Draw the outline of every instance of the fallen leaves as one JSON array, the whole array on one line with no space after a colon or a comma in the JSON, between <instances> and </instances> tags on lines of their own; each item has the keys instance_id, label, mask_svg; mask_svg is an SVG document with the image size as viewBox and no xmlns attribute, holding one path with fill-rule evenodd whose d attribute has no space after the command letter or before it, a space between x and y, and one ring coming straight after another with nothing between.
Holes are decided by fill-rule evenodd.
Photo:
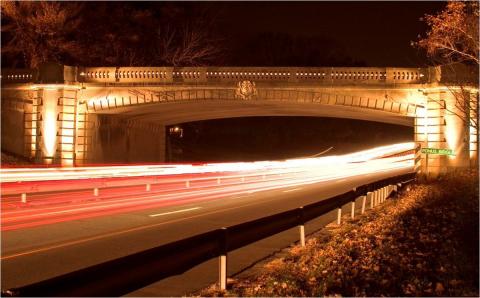
<instances>
[{"instance_id":1,"label":"fallen leaves","mask_svg":"<svg viewBox=\"0 0 480 298\"><path fill-rule=\"evenodd\" d=\"M438 296L442 296L445 290L444 286L441 284L443 283L437 282L435 288L435 292Z\"/></svg>"}]
</instances>

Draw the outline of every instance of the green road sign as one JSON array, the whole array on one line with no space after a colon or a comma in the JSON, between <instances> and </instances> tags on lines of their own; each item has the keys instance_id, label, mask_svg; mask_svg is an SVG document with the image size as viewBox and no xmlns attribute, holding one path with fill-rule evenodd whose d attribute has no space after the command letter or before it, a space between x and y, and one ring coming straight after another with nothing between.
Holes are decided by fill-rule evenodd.
<instances>
[{"instance_id":1,"label":"green road sign","mask_svg":"<svg viewBox=\"0 0 480 298\"><path fill-rule=\"evenodd\" d=\"M422 153L429 154L446 155L454 155L454 154L453 150L449 149L445 149L429 148L422 148L421 151Z\"/></svg>"}]
</instances>

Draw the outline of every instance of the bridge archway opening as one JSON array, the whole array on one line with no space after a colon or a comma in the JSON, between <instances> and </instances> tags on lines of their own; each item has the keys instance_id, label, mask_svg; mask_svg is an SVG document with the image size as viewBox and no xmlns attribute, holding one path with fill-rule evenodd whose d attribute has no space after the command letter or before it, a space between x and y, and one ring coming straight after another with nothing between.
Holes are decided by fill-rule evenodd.
<instances>
[{"instance_id":1,"label":"bridge archway opening","mask_svg":"<svg viewBox=\"0 0 480 298\"><path fill-rule=\"evenodd\" d=\"M395 143L414 141L414 130L411 126L352 119L325 117L299 116L257 116L255 117L238 117L188 122L167 126L167 137L166 160L174 162L216 162L239 161L274 160L301 157L312 156L327 150L324 155L344 154L373 147Z\"/></svg>"},{"instance_id":2,"label":"bridge archway opening","mask_svg":"<svg viewBox=\"0 0 480 298\"><path fill-rule=\"evenodd\" d=\"M129 163L140 163L166 161L190 161L199 159L199 157L191 156L179 158L179 153L190 149L187 147L181 148L177 145L179 140L168 137L179 134L171 130L180 124L205 121L238 121L238 119L258 119L265 117L290 119L297 117L308 119L337 119L339 128L350 120L364 121L380 123L414 127L414 118L406 112L415 110L414 105L391 105L381 104L376 100L363 100L364 106L359 106L360 98L355 102L352 97L349 103L343 96L341 104L337 104L331 99L330 104L317 102L300 102L284 100L257 100L253 101L212 99L199 101L177 102L164 102L141 104L104 110L94 113L96 124L95 147L92 151L100 162ZM269 159L284 158L286 155L269 155L265 153L254 158L256 152L237 152L237 160ZM204 155L201 161L210 160L210 157ZM250 125L250 130L256 130L255 125ZM283 127L282 131L288 131L288 127ZM253 148L255 144L250 144L249 148ZM239 128L246 125L239 123ZM370 130L375 131L374 124ZM379 108L374 108L374 103ZM356 107L351 105L357 103Z\"/></svg>"}]
</instances>

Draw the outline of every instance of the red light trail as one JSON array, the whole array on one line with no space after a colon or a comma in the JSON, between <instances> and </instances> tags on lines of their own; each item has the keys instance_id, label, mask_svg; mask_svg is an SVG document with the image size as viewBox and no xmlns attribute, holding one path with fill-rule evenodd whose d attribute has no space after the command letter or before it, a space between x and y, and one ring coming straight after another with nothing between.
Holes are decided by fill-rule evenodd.
<instances>
[{"instance_id":1,"label":"red light trail","mask_svg":"<svg viewBox=\"0 0 480 298\"><path fill-rule=\"evenodd\" d=\"M268 161L245 163L218 163L195 165L182 164L130 166L30 169L2 169L0 173L2 190L1 231L8 231L68 221L170 206L174 206L221 199L233 199L237 196L257 192L288 188L381 172L400 170L413 171L413 153L396 156L400 153L410 152L414 146L413 142L392 145L380 147L347 155L294 159L282 161ZM21 193L26 193L26 202L21 201ZM94 195L93 188L99 188L98 196Z\"/></svg>"}]
</instances>

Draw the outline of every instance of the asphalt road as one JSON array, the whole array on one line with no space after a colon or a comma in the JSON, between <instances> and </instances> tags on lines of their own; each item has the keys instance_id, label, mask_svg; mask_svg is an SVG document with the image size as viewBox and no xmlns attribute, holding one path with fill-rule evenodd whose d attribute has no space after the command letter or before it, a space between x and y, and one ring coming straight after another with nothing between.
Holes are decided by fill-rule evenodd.
<instances>
[{"instance_id":1,"label":"asphalt road","mask_svg":"<svg viewBox=\"0 0 480 298\"><path fill-rule=\"evenodd\" d=\"M283 188L236 195L170 206L162 206L106 216L91 217L2 232L2 262L1 273L2 289L16 287L83 268L197 234L222 227L240 223L291 209L327 198L347 191L357 186L387 177L406 173L412 169L403 169L386 172L375 172L367 175L357 176L298 186L288 186ZM180 296L216 281L217 275L217 260L211 260L182 275L166 279L130 294L134 296ZM254 262L298 240L298 231L293 229L232 252L229 256L229 276L240 271ZM320 228L334 218L333 214L328 214L306 225L307 232Z\"/></svg>"}]
</instances>

